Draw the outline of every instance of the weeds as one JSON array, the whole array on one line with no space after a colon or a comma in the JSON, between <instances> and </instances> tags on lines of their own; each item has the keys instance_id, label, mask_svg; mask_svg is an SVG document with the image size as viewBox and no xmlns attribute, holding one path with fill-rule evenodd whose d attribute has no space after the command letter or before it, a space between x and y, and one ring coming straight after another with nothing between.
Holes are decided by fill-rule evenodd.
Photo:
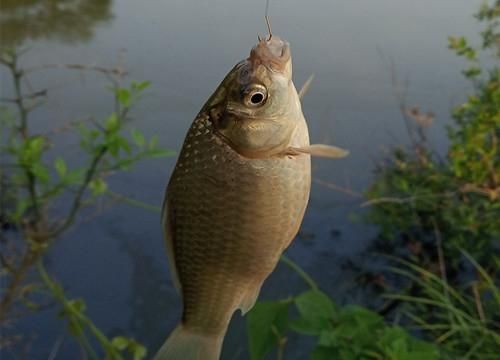
<instances>
[{"instance_id":1,"label":"weeds","mask_svg":"<svg viewBox=\"0 0 500 360\"><path fill-rule=\"evenodd\" d=\"M496 359L500 346L500 324L498 320L500 315L500 289L495 283L496 273L492 276L468 254L463 251L463 255L472 266L477 278L460 287L450 286L445 279L415 264L400 259L396 261L399 266L390 270L409 280L417 289L418 295L414 295L415 291L385 295L389 298L398 300L405 304L403 308L404 313L414 326L425 334L428 339L432 339L446 350L448 358L477 359ZM497 269L500 260L496 257Z\"/></svg>"},{"instance_id":2,"label":"weeds","mask_svg":"<svg viewBox=\"0 0 500 360\"><path fill-rule=\"evenodd\" d=\"M31 114L34 109L44 104L47 90L27 91L23 85L28 74L45 68L22 69L19 65L20 52L10 49L1 49L0 62L7 69L11 76L14 92L13 97L1 99L8 105L1 108L0 117L0 140L0 178L1 272L3 285L0 303L0 325L5 329L21 314L41 309L35 299L40 292L47 291L62 305L62 315L68 319L70 330L91 358L99 358L86 338L85 328L98 340L109 359L123 359L119 351L127 349L135 360L144 357L145 349L131 339L122 336L109 341L84 314L84 302L80 300L68 300L61 287L43 269L43 259L53 243L74 226L82 210L96 211L101 198L108 193L107 177L125 170L142 159L166 156L172 153L158 147L156 137L147 140L139 130L131 129L127 134L125 128L130 119L130 113L134 104L140 99L149 82L132 82L127 86L122 85L126 72L120 68L107 69L93 66L68 65L64 68L95 72L105 75L111 83L113 112L104 120L79 121L68 123L64 130L79 136L81 157L86 159L82 166L75 166L53 138L58 131L51 129L42 134L33 133L30 126ZM2 331L2 342L7 344L6 335ZM38 263L38 278L33 271Z\"/></svg>"},{"instance_id":3,"label":"weeds","mask_svg":"<svg viewBox=\"0 0 500 360\"><path fill-rule=\"evenodd\" d=\"M271 349L276 348L276 359L283 359L287 342L287 334L293 332L306 336L314 337L316 344L311 354L311 359L315 360L332 359L387 359L396 360L419 359L439 359L439 349L432 344L416 339L401 327L388 325L382 316L368 309L354 305L340 307L324 293L319 289L317 285L307 274L288 258L282 256L282 261L294 270L309 285L310 289L290 298L274 301L268 301L258 302L248 315L247 326L249 337L249 347L252 360L262 359Z\"/></svg>"},{"instance_id":4,"label":"weeds","mask_svg":"<svg viewBox=\"0 0 500 360\"><path fill-rule=\"evenodd\" d=\"M277 348L277 359L283 358L288 333L293 332L314 337L316 344L310 359L492 359L497 357L500 349L500 312L498 277L500 238L500 153L497 148L500 135L500 69L496 66L486 72L480 64L479 53L492 53L496 60L500 55L500 35L498 29L500 14L500 0L491 4L485 3L476 18L487 23L481 48L473 48L464 37L448 39L450 48L471 63L464 73L475 85L475 92L453 112L455 126L449 128L450 147L446 159L442 160L428 147L427 134L434 120L432 113L402 106L402 111L412 144L410 149L401 147L394 150L385 163L378 167L376 180L366 193L367 200L362 206L371 206L366 221L379 226L380 234L376 245L378 252L396 255L396 266L389 270L398 277L395 288L401 290L385 296L392 301L390 309L396 308L396 315L405 314L405 318L395 317L400 325L389 326L381 315L359 306L339 307L306 275L292 263L292 268L307 281L311 289L298 295L278 301L258 302L247 318L252 360L262 359L272 348Z\"/></svg>"}]
</instances>

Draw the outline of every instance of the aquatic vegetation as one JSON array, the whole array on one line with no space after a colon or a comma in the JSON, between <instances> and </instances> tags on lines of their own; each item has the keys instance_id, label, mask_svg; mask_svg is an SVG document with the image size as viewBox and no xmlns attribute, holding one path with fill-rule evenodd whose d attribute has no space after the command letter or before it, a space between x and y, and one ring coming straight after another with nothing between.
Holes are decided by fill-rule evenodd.
<instances>
[{"instance_id":1,"label":"aquatic vegetation","mask_svg":"<svg viewBox=\"0 0 500 360\"><path fill-rule=\"evenodd\" d=\"M482 7L476 18L487 23L481 50L473 48L465 38L449 38L449 47L471 62L463 74L473 82L475 92L452 113L456 124L449 128L450 147L446 159L442 160L430 147L427 140L427 132L433 121L433 114L423 112L416 108L404 108L403 115L407 123L412 144L410 148L399 147L378 167L376 180L366 192L366 206L371 206L365 221L380 226L380 235L375 247L378 252L396 255L396 264L384 279L399 277L391 289L390 280L386 285L391 293L383 295L397 306L387 317L400 324L391 326L378 313L356 306L339 307L306 275L295 265L291 266L312 286L310 290L283 300L259 302L249 314L248 325L250 352L253 360L262 359L271 349L277 348L277 359L283 359L288 335L292 332L315 337L316 344L310 359L492 359L497 357L500 346L500 312L498 275L500 240L500 152L498 146L500 135L500 70L496 64L487 71L480 65L479 54L492 53L496 61L500 55L499 31L500 1Z\"/></svg>"},{"instance_id":2,"label":"aquatic vegetation","mask_svg":"<svg viewBox=\"0 0 500 360\"><path fill-rule=\"evenodd\" d=\"M43 133L32 131L31 113L35 108L44 105L47 94L45 89L35 91L24 86L28 74L46 67L24 69L19 66L19 52L11 49L1 49L0 62L11 75L14 94L9 98L2 99L8 105L2 108L0 114L0 179L1 273L3 285L0 302L0 321L3 345L12 345L17 335L12 330L12 325L20 314L27 316L47 305L47 292L62 305L61 315L69 321L70 333L79 339L82 345L87 343L83 328L88 327L106 351L109 359L122 359L119 350L131 350L135 359L143 358L144 352L140 346L127 338L120 338L108 341L84 314L84 301L66 299L63 290L43 269L44 256L50 251L51 245L77 223L83 210L87 216L96 216L108 190L107 177L125 170L142 159L167 156L172 153L158 147L156 138L146 139L138 129L131 129L127 135L126 127L133 106L140 98L150 82L132 82L127 86L123 85L125 70L118 68L107 69L95 66L67 65L63 67L104 74L111 82L113 112L104 120L85 120L66 123L63 127L55 129L46 124ZM85 159L76 161L61 145L57 138L61 132L79 142L79 159ZM92 352L90 346L83 346L93 359Z\"/></svg>"},{"instance_id":3,"label":"aquatic vegetation","mask_svg":"<svg viewBox=\"0 0 500 360\"><path fill-rule=\"evenodd\" d=\"M309 284L310 289L292 297L275 301L266 301L258 302L248 315L247 326L249 337L249 348L252 360L263 359L266 354L275 348L277 352L277 359L283 359L288 335L293 332L306 336L314 337L316 344L309 358L314 360L333 359L353 360L358 359L390 359L394 360L419 359L440 359L439 350L434 344L417 339L401 327L396 325L389 325L382 316L371 310L355 305L339 306L323 292L318 287L298 266L283 256L282 260L299 274Z\"/></svg>"},{"instance_id":4,"label":"aquatic vegetation","mask_svg":"<svg viewBox=\"0 0 500 360\"><path fill-rule=\"evenodd\" d=\"M492 265L492 254L498 251L500 243L500 223L498 219L500 208L500 153L498 145L500 137L500 68L495 64L487 71L480 66L479 53L486 55L492 50L495 62L500 56L500 34L497 20L500 15L500 1L490 6L484 6L477 17L487 22L487 28L483 35L483 51L472 47L465 38L449 38L449 45L458 55L466 57L472 64L463 72L474 84L476 91L452 112L456 123L448 129L450 145L446 159L441 160L430 148L426 140L429 121L421 121L430 117L423 116L418 109L409 109L405 114L406 120L412 122L413 129L412 133L413 145L411 149L399 148L377 170L377 179L366 194L372 206L366 221L379 225L381 229L381 246L395 248L395 243L407 246L413 256L420 257L422 261L432 261L436 259L423 259L431 254L436 254L437 242L441 242L445 257L453 270L457 270L460 264L460 249L464 249L485 266Z\"/></svg>"},{"instance_id":5,"label":"aquatic vegetation","mask_svg":"<svg viewBox=\"0 0 500 360\"><path fill-rule=\"evenodd\" d=\"M395 261L397 266L392 268L393 272L410 281L411 287L399 293L387 294L386 297L399 301L403 304L398 311L404 315L401 321L409 320L407 327L420 330L428 339L433 339L445 352L445 358L486 359L493 359L497 358L500 347L500 288L497 283L500 258L495 258L496 270L492 275L468 254L463 252L467 262L471 264L476 275L474 279L460 285L451 286L442 274L436 274L417 265L400 259Z\"/></svg>"},{"instance_id":6,"label":"aquatic vegetation","mask_svg":"<svg viewBox=\"0 0 500 360\"><path fill-rule=\"evenodd\" d=\"M405 114L407 121L413 121L412 148L397 148L382 166L378 168L377 179L367 192L371 208L366 220L380 226L381 232L375 248L380 251L403 257L390 272L399 275L395 287L405 286L403 290L386 296L397 303L395 312L408 326L418 328L426 339L439 343L447 358L487 359L496 358L500 347L500 313L498 273L500 242L500 154L498 146L500 135L500 69L497 64L500 57L500 0L490 5L485 3L476 18L486 22L486 30L482 33L483 45L476 49L463 37L449 37L449 47L468 60L470 65L463 73L474 84L474 92L453 111L454 125L448 128L450 144L446 158L441 160L430 148L426 140L426 132L433 117L416 109L408 109ZM495 62L488 70L479 61L492 54Z\"/></svg>"},{"instance_id":7,"label":"aquatic vegetation","mask_svg":"<svg viewBox=\"0 0 500 360\"><path fill-rule=\"evenodd\" d=\"M122 360L129 357L135 360L143 359L146 355L147 351L145 347L132 338L121 336L117 336L110 339L100 330L96 326L90 318L85 315L86 305L84 299L68 299L62 286L49 276L40 261L37 266L40 277L44 285L61 307L59 314L60 317L67 320L69 333L73 335L81 346L85 351L90 359L100 359L97 353L92 346L88 334L92 335L100 346L104 351L105 359L116 360Z\"/></svg>"}]
</instances>

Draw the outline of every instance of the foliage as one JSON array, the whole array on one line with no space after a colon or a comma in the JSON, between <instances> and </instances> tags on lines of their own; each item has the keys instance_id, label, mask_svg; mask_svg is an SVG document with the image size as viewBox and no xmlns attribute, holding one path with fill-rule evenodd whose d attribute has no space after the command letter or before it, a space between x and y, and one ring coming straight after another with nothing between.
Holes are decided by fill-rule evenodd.
<instances>
[{"instance_id":1,"label":"foliage","mask_svg":"<svg viewBox=\"0 0 500 360\"><path fill-rule=\"evenodd\" d=\"M480 64L481 49L473 48L464 37L456 38L450 36L449 45L458 55L466 58L472 65L463 73L475 84L475 91L465 102L454 110L455 126L448 128L450 146L446 160L442 161L430 150L426 140L426 130L432 119L431 115L423 116L418 109L407 109L404 114L407 120L413 121L414 130L418 135L411 149L400 148L395 150L384 166L379 167L376 180L367 193L373 208L366 219L381 226L381 237L385 243L404 242L416 256L425 256L421 249L435 249L438 236L442 238L442 245L446 257L453 260L460 258L460 248L464 249L482 263L491 261L490 254L498 249L500 236L500 223L497 218L500 208L500 152L498 146L500 135L500 69L496 64L486 75ZM500 0L491 5L484 5L477 17L488 24L483 34L483 51L493 50L496 61L500 56L500 34L498 30L500 11ZM459 264L451 263L455 270Z\"/></svg>"},{"instance_id":2,"label":"foliage","mask_svg":"<svg viewBox=\"0 0 500 360\"><path fill-rule=\"evenodd\" d=\"M91 358L98 358L87 339L85 328L98 340L109 359L122 359L121 351L126 350L135 360L145 356L145 349L134 340L124 337L107 339L84 313L84 300L67 300L61 286L51 279L42 266L43 258L52 244L74 225L83 209L96 213L104 195L109 193L107 178L113 174L129 169L132 165L144 159L166 156L172 153L158 147L158 137L147 138L137 129L126 130L126 126L130 121L130 111L149 86L149 82L132 82L127 86L123 85L123 77L127 74L120 68L107 69L99 67L70 64L66 68L101 73L111 81L113 111L104 119L71 122L59 129L48 129L43 133L33 133L30 124L32 110L44 104L47 89L35 91L24 88L27 74L46 68L45 66L29 69L19 68L19 52L11 49L1 49L0 62L11 73L14 97L1 99L9 105L0 108L0 178L1 272L5 286L2 290L0 305L0 326L9 323L20 311L40 309L40 305L33 300L41 290L36 284L41 277L45 288L62 306L61 315L68 319L70 330ZM79 138L79 150L77 161L62 148L56 137L63 132L70 138ZM39 278L32 278L32 268L39 263Z\"/></svg>"},{"instance_id":3,"label":"foliage","mask_svg":"<svg viewBox=\"0 0 500 360\"><path fill-rule=\"evenodd\" d=\"M310 285L310 290L284 300L259 302L248 316L248 330L252 360L262 359L273 347L278 347L277 358L282 359L288 333L293 332L314 337L316 343L310 359L492 359L497 357L500 346L500 309L498 280L500 225L500 152L497 147L500 136L500 69L496 66L486 72L480 64L481 53L491 50L496 61L500 54L500 35L498 31L500 12L500 1L483 5L476 18L487 23L481 50L471 46L466 38L449 38L449 46L471 63L464 73L475 85L475 93L454 111L455 126L449 128L450 149L444 161L430 149L427 139L427 131L434 118L433 114L421 112L418 108L403 108L403 115L408 126L412 148L396 148L387 161L378 167L376 181L366 193L371 208L366 221L379 225L381 231L377 249L403 257L391 271L400 277L396 289L404 288L386 296L395 307L398 320L401 312L405 315L401 326L388 326L382 316L365 308L351 305L339 307L297 266L285 259ZM420 341L409 334L409 329L426 338Z\"/></svg>"},{"instance_id":4,"label":"foliage","mask_svg":"<svg viewBox=\"0 0 500 360\"><path fill-rule=\"evenodd\" d=\"M468 254L463 254L473 266L477 278L463 286L457 287L450 286L444 276L439 276L415 264L402 260L397 260L399 267L394 267L392 271L403 276L418 288L418 295L414 295L415 291L408 291L387 295L389 298L401 301L405 304L403 311L416 327L445 348L450 358L479 359L497 359L500 346L500 288L495 283L495 279ZM495 258L497 272L500 264L500 258Z\"/></svg>"},{"instance_id":5,"label":"foliage","mask_svg":"<svg viewBox=\"0 0 500 360\"><path fill-rule=\"evenodd\" d=\"M360 306L351 305L339 307L306 276L305 280L312 288L294 297L282 300L258 302L248 315L247 326L249 337L249 347L252 360L262 359L273 347L278 347L278 359L283 358L286 337L289 332L315 337L316 344L311 356L312 360L335 359L349 360L368 359L406 360L415 359L438 359L439 353L437 348L432 344L417 339L410 335L401 327L387 325L381 315ZM300 269L287 258L283 257L283 261L295 270ZM302 269L298 274L304 277ZM291 317L291 312L298 315Z\"/></svg>"},{"instance_id":6,"label":"foliage","mask_svg":"<svg viewBox=\"0 0 500 360\"><path fill-rule=\"evenodd\" d=\"M454 126L447 128L450 144L446 159L442 160L430 148L427 141L427 130L433 119L432 114L423 114L418 108L404 109L405 120L410 123L411 148L396 148L385 163L377 169L377 178L366 194L371 208L366 220L380 226L381 231L376 247L380 251L404 257L398 260L398 266L391 269L392 274L398 274L396 288L407 285L402 292L388 295L398 314L403 309L410 326L415 327L428 339L440 345L444 358L483 359L497 358L500 347L500 311L498 277L500 238L500 152L498 146L500 135L500 69L497 62L500 57L500 0L490 4L485 2L476 18L486 22L486 29L482 34L482 47L473 47L465 37L449 37L449 47L469 62L469 67L462 73L474 84L474 93L453 111ZM487 72L480 60L489 53L493 56L495 63Z\"/></svg>"},{"instance_id":7,"label":"foliage","mask_svg":"<svg viewBox=\"0 0 500 360\"><path fill-rule=\"evenodd\" d=\"M90 358L94 360L100 359L92 347L87 335L89 333L94 336L104 351L105 355L105 360L124 360L123 352L126 352L134 360L138 360L142 359L146 356L147 352L146 348L133 339L121 336L117 336L110 340L103 334L85 314L86 306L84 299L68 299L65 294L63 288L49 276L41 263L38 263L38 270L41 278L46 287L61 306L59 317L67 319L69 333L74 336L85 350Z\"/></svg>"}]
</instances>

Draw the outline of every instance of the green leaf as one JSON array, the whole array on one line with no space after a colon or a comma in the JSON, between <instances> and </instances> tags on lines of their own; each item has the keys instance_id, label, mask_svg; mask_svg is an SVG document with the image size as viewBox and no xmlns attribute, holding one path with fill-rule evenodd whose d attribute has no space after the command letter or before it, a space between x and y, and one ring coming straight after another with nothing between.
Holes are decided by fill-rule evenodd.
<instances>
[{"instance_id":1,"label":"green leaf","mask_svg":"<svg viewBox=\"0 0 500 360\"><path fill-rule=\"evenodd\" d=\"M120 125L119 120L116 114L117 113L112 113L107 119L105 125L106 131L111 133L115 132L119 129Z\"/></svg>"},{"instance_id":2,"label":"green leaf","mask_svg":"<svg viewBox=\"0 0 500 360\"><path fill-rule=\"evenodd\" d=\"M60 178L64 178L67 172L67 167L65 162L64 159L60 158L57 158L54 163L54 168L55 166L56 171Z\"/></svg>"},{"instance_id":3,"label":"green leaf","mask_svg":"<svg viewBox=\"0 0 500 360\"><path fill-rule=\"evenodd\" d=\"M13 217L14 215L14 219L19 220L24 214L28 207L29 207L30 203L27 199L18 199L16 203L16 207Z\"/></svg>"},{"instance_id":4,"label":"green leaf","mask_svg":"<svg viewBox=\"0 0 500 360\"><path fill-rule=\"evenodd\" d=\"M72 308L71 309L79 313L81 313L85 311L86 309L86 305L84 300L80 299L76 299L72 300L68 300L68 306Z\"/></svg>"},{"instance_id":5,"label":"green leaf","mask_svg":"<svg viewBox=\"0 0 500 360\"><path fill-rule=\"evenodd\" d=\"M328 331L323 331L319 334L318 341L318 345L322 347L339 347L339 343L341 342L336 331L331 331L326 330Z\"/></svg>"},{"instance_id":6,"label":"green leaf","mask_svg":"<svg viewBox=\"0 0 500 360\"><path fill-rule=\"evenodd\" d=\"M106 191L108 187L106 182L102 179L100 178L99 178L92 180L89 184L89 188L91 189L93 197L94 196L96 196L102 194Z\"/></svg>"},{"instance_id":7,"label":"green leaf","mask_svg":"<svg viewBox=\"0 0 500 360\"><path fill-rule=\"evenodd\" d=\"M69 172L66 177L66 183L71 184L76 184L81 183L83 176L84 172L85 174L85 169L81 168L82 169L77 169Z\"/></svg>"},{"instance_id":8,"label":"green leaf","mask_svg":"<svg viewBox=\"0 0 500 360\"><path fill-rule=\"evenodd\" d=\"M150 138L149 145L148 144L149 149L155 149L158 143L158 137L159 136L155 135Z\"/></svg>"},{"instance_id":9,"label":"green leaf","mask_svg":"<svg viewBox=\"0 0 500 360\"><path fill-rule=\"evenodd\" d=\"M129 345L129 339L125 338L127 337L119 336L117 336L113 338L111 342L114 347L121 351L126 349Z\"/></svg>"},{"instance_id":10,"label":"green leaf","mask_svg":"<svg viewBox=\"0 0 500 360\"><path fill-rule=\"evenodd\" d=\"M306 326L311 330L315 330L319 331L323 329L328 328L328 324L335 318L337 313L335 305L331 299L324 293L318 290L309 290L296 297L294 301L301 317L303 319L302 324L298 324L300 330L300 325ZM295 323L296 327L297 323Z\"/></svg>"},{"instance_id":11,"label":"green leaf","mask_svg":"<svg viewBox=\"0 0 500 360\"><path fill-rule=\"evenodd\" d=\"M175 154L175 151L164 149L156 149L147 152L147 155L152 158L158 158L171 156Z\"/></svg>"},{"instance_id":12,"label":"green leaf","mask_svg":"<svg viewBox=\"0 0 500 360\"><path fill-rule=\"evenodd\" d=\"M150 86L151 84L151 82L149 81L143 81L141 82L132 82L132 88L140 92L144 90Z\"/></svg>"},{"instance_id":13,"label":"green leaf","mask_svg":"<svg viewBox=\"0 0 500 360\"><path fill-rule=\"evenodd\" d=\"M50 178L49 175L48 169L41 163L38 162L31 165L31 171L36 178L41 182L45 184L47 184L48 183Z\"/></svg>"},{"instance_id":14,"label":"green leaf","mask_svg":"<svg viewBox=\"0 0 500 360\"><path fill-rule=\"evenodd\" d=\"M311 355L311 360L326 360L339 359L338 354L339 353L332 348L323 346L317 346L314 350Z\"/></svg>"},{"instance_id":15,"label":"green leaf","mask_svg":"<svg viewBox=\"0 0 500 360\"><path fill-rule=\"evenodd\" d=\"M252 360L259 360L275 346L279 339L278 337L283 335L287 327L289 303L288 301L270 302L272 301L264 301L256 304L247 316L247 328L249 339L249 347Z\"/></svg>"},{"instance_id":16,"label":"green leaf","mask_svg":"<svg viewBox=\"0 0 500 360\"><path fill-rule=\"evenodd\" d=\"M340 321L350 319L348 321L358 325L362 325L367 327L371 327L375 329L380 326L384 324L383 318L378 314L365 308L355 305L348 305L341 310Z\"/></svg>"},{"instance_id":17,"label":"green leaf","mask_svg":"<svg viewBox=\"0 0 500 360\"><path fill-rule=\"evenodd\" d=\"M295 300L296 305L300 313L301 317L290 323L290 328L296 332L309 335L320 335L325 330L333 328L333 321L337 315L336 312L334 303L324 294L317 290L311 290L298 296Z\"/></svg>"},{"instance_id":18,"label":"green leaf","mask_svg":"<svg viewBox=\"0 0 500 360\"><path fill-rule=\"evenodd\" d=\"M30 151L37 154L41 152L44 147L45 143L45 138L41 136L36 136L38 137L31 138L27 143L29 151Z\"/></svg>"},{"instance_id":19,"label":"green leaf","mask_svg":"<svg viewBox=\"0 0 500 360\"><path fill-rule=\"evenodd\" d=\"M112 156L117 157L119 154L120 149L121 145L120 140L117 134L116 133L107 137L107 140L106 145L108 150Z\"/></svg>"},{"instance_id":20,"label":"green leaf","mask_svg":"<svg viewBox=\"0 0 500 360\"><path fill-rule=\"evenodd\" d=\"M131 132L132 139L137 146L139 147L143 147L145 143L145 139L143 134L141 132L136 129L132 129Z\"/></svg>"},{"instance_id":21,"label":"green leaf","mask_svg":"<svg viewBox=\"0 0 500 360\"><path fill-rule=\"evenodd\" d=\"M136 360L140 360L146 357L147 353L147 351L146 347L136 342L134 342L134 343L131 347L131 351L133 354L133 359Z\"/></svg>"},{"instance_id":22,"label":"green leaf","mask_svg":"<svg viewBox=\"0 0 500 360\"><path fill-rule=\"evenodd\" d=\"M468 78L472 78L476 77L481 74L481 69L478 67L471 67L463 71L463 74Z\"/></svg>"},{"instance_id":23,"label":"green leaf","mask_svg":"<svg viewBox=\"0 0 500 360\"><path fill-rule=\"evenodd\" d=\"M116 139L118 146L122 149L128 154L130 154L132 150L129 142L127 139L121 136L117 136Z\"/></svg>"},{"instance_id":24,"label":"green leaf","mask_svg":"<svg viewBox=\"0 0 500 360\"><path fill-rule=\"evenodd\" d=\"M121 104L125 107L130 107L131 103L131 91L125 88L118 88L116 91L116 95L120 104Z\"/></svg>"}]
</instances>

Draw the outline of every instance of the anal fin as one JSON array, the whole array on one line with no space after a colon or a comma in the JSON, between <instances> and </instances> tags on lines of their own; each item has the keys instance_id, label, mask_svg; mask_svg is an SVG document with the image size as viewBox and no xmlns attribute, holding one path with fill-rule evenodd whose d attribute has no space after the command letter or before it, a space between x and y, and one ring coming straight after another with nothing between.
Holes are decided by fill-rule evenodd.
<instances>
[{"instance_id":1,"label":"anal fin","mask_svg":"<svg viewBox=\"0 0 500 360\"><path fill-rule=\"evenodd\" d=\"M257 285L259 286L254 286L249 288L243 297L241 302L238 307L241 311L242 315L244 315L249 311L250 311L255 304L261 289L261 284Z\"/></svg>"}]
</instances>

